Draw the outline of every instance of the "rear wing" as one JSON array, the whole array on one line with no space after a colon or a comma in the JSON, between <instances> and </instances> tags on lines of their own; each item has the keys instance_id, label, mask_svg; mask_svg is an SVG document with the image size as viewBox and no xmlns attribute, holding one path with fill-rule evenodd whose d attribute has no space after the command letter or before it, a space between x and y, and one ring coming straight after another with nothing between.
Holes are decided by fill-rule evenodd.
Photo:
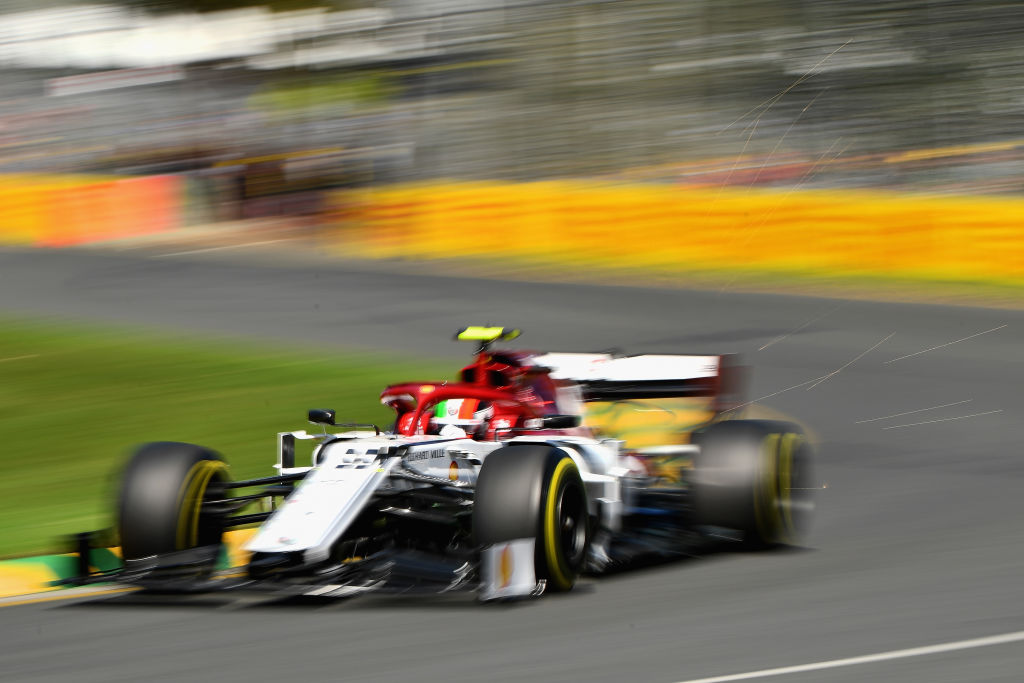
<instances>
[{"instance_id":1,"label":"rear wing","mask_svg":"<svg viewBox=\"0 0 1024 683\"><path fill-rule=\"evenodd\" d=\"M648 354L627 356L587 353L547 353L531 357L528 361L536 366L548 368L551 379L571 381L580 387L585 401L609 401L651 398L704 397L713 398L716 411L726 410L741 403L745 372L735 355L668 355Z\"/></svg>"}]
</instances>

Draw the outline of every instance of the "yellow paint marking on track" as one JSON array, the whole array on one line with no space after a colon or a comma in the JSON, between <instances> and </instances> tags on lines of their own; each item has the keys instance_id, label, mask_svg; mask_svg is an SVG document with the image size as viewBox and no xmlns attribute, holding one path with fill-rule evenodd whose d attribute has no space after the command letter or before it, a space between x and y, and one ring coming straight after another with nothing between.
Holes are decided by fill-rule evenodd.
<instances>
[{"instance_id":1,"label":"yellow paint marking on track","mask_svg":"<svg viewBox=\"0 0 1024 683\"><path fill-rule=\"evenodd\" d=\"M88 587L67 589L49 593L24 596L16 596L5 598L0 598L0 608L23 605L59 601L132 592L140 589L136 587L122 587Z\"/></svg>"},{"instance_id":2,"label":"yellow paint marking on track","mask_svg":"<svg viewBox=\"0 0 1024 683\"><path fill-rule=\"evenodd\" d=\"M0 607L9 601L52 592L62 594L68 589L49 585L59 577L52 568L42 563L30 563L2 562L0 566ZM244 566L248 561L250 553L241 547L257 532L256 527L229 531L224 534L223 543L230 567L235 568ZM105 549L120 559L122 551L118 546ZM53 599L66 599L61 596ZM237 576L232 574L224 577Z\"/></svg>"},{"instance_id":3,"label":"yellow paint marking on track","mask_svg":"<svg viewBox=\"0 0 1024 683\"><path fill-rule=\"evenodd\" d=\"M27 586L34 592L42 592L47 590L46 586L56 577L53 571L45 565L15 565L4 568L0 576L0 599L24 595Z\"/></svg>"}]
</instances>

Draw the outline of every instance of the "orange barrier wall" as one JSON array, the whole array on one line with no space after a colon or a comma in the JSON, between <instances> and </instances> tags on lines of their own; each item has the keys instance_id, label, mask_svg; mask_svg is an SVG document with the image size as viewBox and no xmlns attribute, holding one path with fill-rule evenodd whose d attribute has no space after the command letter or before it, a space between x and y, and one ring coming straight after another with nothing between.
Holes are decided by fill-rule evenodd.
<instances>
[{"instance_id":1,"label":"orange barrier wall","mask_svg":"<svg viewBox=\"0 0 1024 683\"><path fill-rule=\"evenodd\" d=\"M605 185L581 180L526 183L469 182L386 187L335 193L330 204L340 248L364 257L441 258L472 255L506 257L523 261L670 270L745 269L767 272L818 272L940 279L1024 279L1024 200L989 197L914 196L860 191L778 191L637 185Z\"/></svg>"},{"instance_id":2,"label":"orange barrier wall","mask_svg":"<svg viewBox=\"0 0 1024 683\"><path fill-rule=\"evenodd\" d=\"M131 178L115 178L87 176L27 175L0 175L0 243L40 246L66 246L121 238L167 230L179 226L181 217L182 186L179 178L172 176L155 176Z\"/></svg>"}]
</instances>

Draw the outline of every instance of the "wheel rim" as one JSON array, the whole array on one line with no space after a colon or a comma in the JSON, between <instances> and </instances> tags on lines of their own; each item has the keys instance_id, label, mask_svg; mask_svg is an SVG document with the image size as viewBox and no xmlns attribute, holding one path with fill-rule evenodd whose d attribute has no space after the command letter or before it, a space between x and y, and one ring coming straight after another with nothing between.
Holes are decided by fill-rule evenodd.
<instances>
[{"instance_id":1,"label":"wheel rim","mask_svg":"<svg viewBox=\"0 0 1024 683\"><path fill-rule=\"evenodd\" d=\"M581 564L586 549L587 531L587 513L584 496L580 487L570 484L561 490L557 506L557 520L560 545L564 557L569 567L575 572Z\"/></svg>"}]
</instances>

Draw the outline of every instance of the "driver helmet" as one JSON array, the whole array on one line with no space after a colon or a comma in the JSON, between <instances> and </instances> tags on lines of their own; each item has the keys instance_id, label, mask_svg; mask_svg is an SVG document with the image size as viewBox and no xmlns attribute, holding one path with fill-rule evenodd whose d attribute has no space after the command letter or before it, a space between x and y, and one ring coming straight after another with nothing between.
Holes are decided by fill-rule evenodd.
<instances>
[{"instance_id":1,"label":"driver helmet","mask_svg":"<svg viewBox=\"0 0 1024 683\"><path fill-rule=\"evenodd\" d=\"M439 402L436 406L430 422L433 433L445 435L453 435L461 431L462 435L475 433L493 415L493 408L477 399L466 398L464 399L449 399Z\"/></svg>"}]
</instances>

